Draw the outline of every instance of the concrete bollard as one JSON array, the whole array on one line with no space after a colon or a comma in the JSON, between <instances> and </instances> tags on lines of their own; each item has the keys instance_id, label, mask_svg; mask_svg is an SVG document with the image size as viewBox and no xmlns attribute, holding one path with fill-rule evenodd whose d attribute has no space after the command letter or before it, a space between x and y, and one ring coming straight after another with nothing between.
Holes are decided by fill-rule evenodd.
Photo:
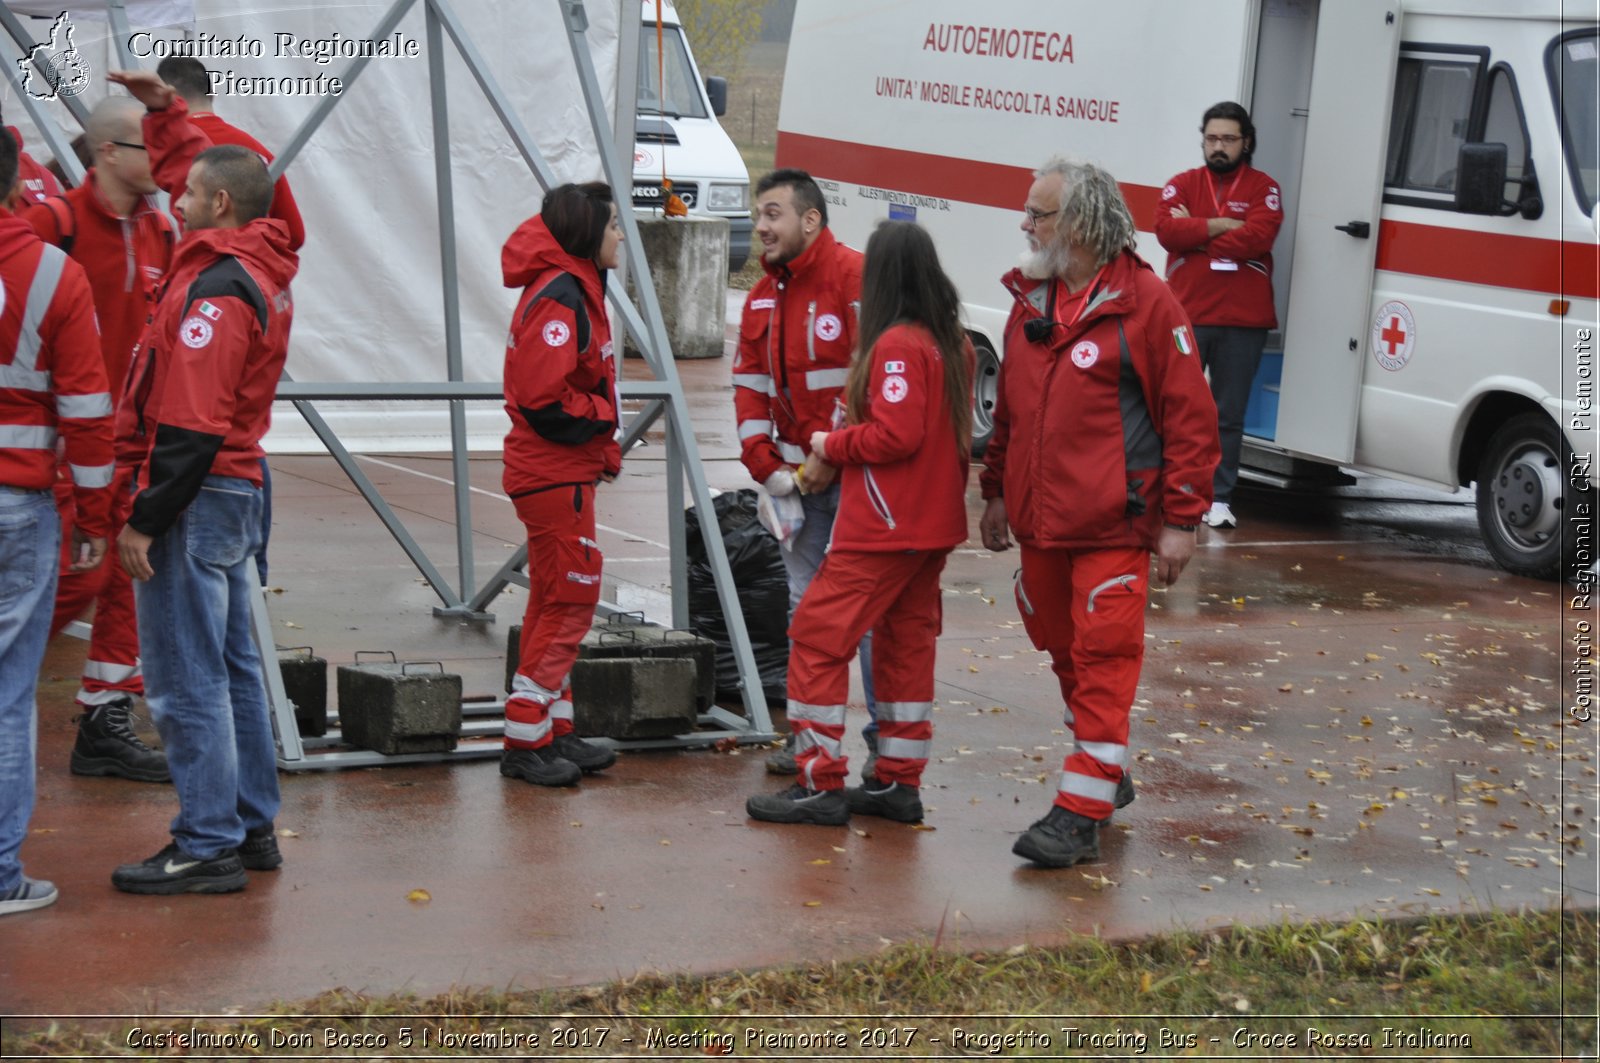
<instances>
[{"instance_id":1,"label":"concrete bollard","mask_svg":"<svg viewBox=\"0 0 1600 1063\"><path fill-rule=\"evenodd\" d=\"M575 732L581 736L621 739L659 739L692 732L697 722L696 701L697 670L693 660L662 658L614 658L579 660L573 667L572 679Z\"/></svg>"},{"instance_id":2,"label":"concrete bollard","mask_svg":"<svg viewBox=\"0 0 1600 1063\"><path fill-rule=\"evenodd\" d=\"M729 226L725 219L693 217L669 219L638 214L638 220L645 258L650 268L674 357L680 359L720 358L724 352ZM629 275L628 292L637 301L636 279ZM628 354L637 355L630 342Z\"/></svg>"},{"instance_id":3,"label":"concrete bollard","mask_svg":"<svg viewBox=\"0 0 1600 1063\"><path fill-rule=\"evenodd\" d=\"M459 675L444 673L441 662L362 662L337 668L337 685L343 742L387 755L448 752L455 748L462 729L462 681ZM431 664L438 671L421 671Z\"/></svg>"},{"instance_id":4,"label":"concrete bollard","mask_svg":"<svg viewBox=\"0 0 1600 1063\"><path fill-rule=\"evenodd\" d=\"M707 711L715 704L716 686L716 644L691 632L667 628L651 623L612 623L595 625L585 636L579 646L579 660L631 658L660 659L690 659L696 666L695 708L697 713ZM513 625L508 632L505 675L505 691L511 692L520 656L521 625Z\"/></svg>"},{"instance_id":5,"label":"concrete bollard","mask_svg":"<svg viewBox=\"0 0 1600 1063\"><path fill-rule=\"evenodd\" d=\"M320 737L326 735L328 728L327 703L327 683L328 665L326 659L315 656L311 646L279 648L278 662L285 693L293 705L298 732L303 737Z\"/></svg>"}]
</instances>

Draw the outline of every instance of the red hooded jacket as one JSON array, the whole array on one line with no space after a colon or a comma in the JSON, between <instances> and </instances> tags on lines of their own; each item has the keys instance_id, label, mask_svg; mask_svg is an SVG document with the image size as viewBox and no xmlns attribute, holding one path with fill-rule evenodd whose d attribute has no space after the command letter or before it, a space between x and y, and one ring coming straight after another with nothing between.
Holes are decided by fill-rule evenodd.
<instances>
[{"instance_id":1,"label":"red hooded jacket","mask_svg":"<svg viewBox=\"0 0 1600 1063\"><path fill-rule=\"evenodd\" d=\"M841 496L831 539L832 548L875 552L949 549L967 538L965 492L971 466L951 426L946 397L944 359L931 333L921 325L899 324L886 330L872 347L865 420L829 434L825 443L829 462L841 466ZM964 353L971 365L974 359L970 345ZM961 400L971 406L971 391Z\"/></svg>"},{"instance_id":2,"label":"red hooded jacket","mask_svg":"<svg viewBox=\"0 0 1600 1063\"><path fill-rule=\"evenodd\" d=\"M514 498L561 485L590 484L621 469L621 451L614 434L619 422L616 364L604 301L605 278L592 260L577 258L564 251L539 216L523 221L502 248L502 268L506 288L524 288L512 319L503 374L505 408L512 422L504 444L503 487Z\"/></svg>"},{"instance_id":3,"label":"red hooded jacket","mask_svg":"<svg viewBox=\"0 0 1600 1063\"><path fill-rule=\"evenodd\" d=\"M271 407L286 358L293 311L289 285L299 265L283 222L263 217L238 228L210 228L186 232L158 294L155 313L135 350L117 416L117 464L136 467L138 491L128 525L155 537L166 531L198 493L207 474L235 477L261 484L261 440L269 427ZM189 121L180 98L170 108L147 113L143 125L157 182L175 196L181 192L191 160L210 143Z\"/></svg>"},{"instance_id":4,"label":"red hooded jacket","mask_svg":"<svg viewBox=\"0 0 1600 1063\"><path fill-rule=\"evenodd\" d=\"M11 135L17 144L19 156L16 193L9 202L2 205L19 214L24 207L62 193L61 185L53 173L23 150L23 140L17 127L7 125L4 130Z\"/></svg>"},{"instance_id":5,"label":"red hooded jacket","mask_svg":"<svg viewBox=\"0 0 1600 1063\"><path fill-rule=\"evenodd\" d=\"M70 239L69 255L83 266L90 283L108 378L116 390L124 381L131 354L152 312L155 289L172 261L176 236L171 221L157 209L153 197L140 197L128 218L115 214L99 194L95 171L90 169L84 184L52 200L32 205L20 214L45 241L62 247Z\"/></svg>"},{"instance_id":6,"label":"red hooded jacket","mask_svg":"<svg viewBox=\"0 0 1600 1063\"><path fill-rule=\"evenodd\" d=\"M836 242L830 230L823 228L810 247L786 265L764 264L766 273L754 286L744 305L732 378L742 461L758 483L786 465L799 466L807 457L811 433L830 429L835 402L842 392L856 341L862 262L861 253Z\"/></svg>"},{"instance_id":7,"label":"red hooded jacket","mask_svg":"<svg viewBox=\"0 0 1600 1063\"><path fill-rule=\"evenodd\" d=\"M1175 176L1163 189L1155 210L1155 235L1168 254L1165 278L1195 325L1270 328L1277 327L1272 285L1273 262L1271 250L1283 221L1281 194L1273 178L1243 163L1230 175L1216 175L1203 165ZM1208 239L1208 219L1226 217L1244 221L1241 227ZM1173 217L1172 209L1183 205L1190 217Z\"/></svg>"},{"instance_id":8,"label":"red hooded jacket","mask_svg":"<svg viewBox=\"0 0 1600 1063\"><path fill-rule=\"evenodd\" d=\"M79 265L39 240L27 224L0 208L0 484L28 490L49 490L57 480L57 436L64 440L65 458L73 478L78 527L90 536L108 534L112 475L110 432L112 406L91 307L88 284Z\"/></svg>"},{"instance_id":9,"label":"red hooded jacket","mask_svg":"<svg viewBox=\"0 0 1600 1063\"><path fill-rule=\"evenodd\" d=\"M1202 371L1188 320L1174 296L1144 261L1126 250L1113 259L1083 294L1068 294L1061 280L1035 281L1012 269L1002 280L1016 300L1006 327L994 431L985 453L980 483L985 500L1004 496L1008 522L1020 541L1039 548L1155 547L1162 523L1197 524L1211 503L1213 473L1220 456L1215 406ZM1041 316L1057 320L1045 340L1028 340L1023 324ZM1055 319L1055 307L1076 308L1082 298L1084 307L1070 324Z\"/></svg>"}]
</instances>

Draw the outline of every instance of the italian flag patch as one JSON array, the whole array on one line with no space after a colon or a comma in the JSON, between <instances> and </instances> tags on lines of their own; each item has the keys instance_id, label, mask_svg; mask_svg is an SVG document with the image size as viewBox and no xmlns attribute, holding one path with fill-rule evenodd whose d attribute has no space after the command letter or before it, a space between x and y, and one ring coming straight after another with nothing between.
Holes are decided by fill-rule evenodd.
<instances>
[{"instance_id":1,"label":"italian flag patch","mask_svg":"<svg viewBox=\"0 0 1600 1063\"><path fill-rule=\"evenodd\" d=\"M1179 353L1187 356L1195 353L1195 347L1187 326L1179 326L1173 330L1173 337L1175 346Z\"/></svg>"},{"instance_id":2,"label":"italian flag patch","mask_svg":"<svg viewBox=\"0 0 1600 1063\"><path fill-rule=\"evenodd\" d=\"M220 308L208 301L203 301L197 308L198 312L214 322L219 319L222 312Z\"/></svg>"}]
</instances>

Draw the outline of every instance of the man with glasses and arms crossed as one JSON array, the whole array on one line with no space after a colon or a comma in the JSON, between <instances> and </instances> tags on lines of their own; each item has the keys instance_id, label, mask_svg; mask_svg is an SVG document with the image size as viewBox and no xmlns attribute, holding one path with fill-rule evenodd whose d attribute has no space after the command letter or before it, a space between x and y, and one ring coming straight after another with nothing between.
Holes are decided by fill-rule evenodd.
<instances>
[{"instance_id":1,"label":"man with glasses and arms crossed","mask_svg":"<svg viewBox=\"0 0 1600 1063\"><path fill-rule=\"evenodd\" d=\"M1229 100L1209 107L1202 119L1204 165L1178 174L1164 187L1156 208L1155 233L1168 254L1165 278L1193 322L1202 366L1207 370L1217 410L1221 453L1214 480L1214 500L1203 521L1213 527L1233 528L1237 522L1229 504L1238 478L1246 406L1269 330L1277 326L1272 285L1272 247L1284 218L1278 182L1250 165L1256 146L1255 128L1245 107Z\"/></svg>"}]
</instances>

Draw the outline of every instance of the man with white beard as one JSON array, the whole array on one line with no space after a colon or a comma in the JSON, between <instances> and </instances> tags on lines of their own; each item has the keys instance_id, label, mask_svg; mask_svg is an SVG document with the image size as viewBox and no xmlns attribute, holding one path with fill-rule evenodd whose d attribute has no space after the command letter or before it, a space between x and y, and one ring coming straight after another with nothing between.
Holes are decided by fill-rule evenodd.
<instances>
[{"instance_id":1,"label":"man with white beard","mask_svg":"<svg viewBox=\"0 0 1600 1063\"><path fill-rule=\"evenodd\" d=\"M1015 842L1013 852L1043 867L1065 867L1098 857L1100 827L1135 795L1127 773L1129 714L1140 674L1151 553L1156 554L1156 578L1173 585L1194 552L1196 526L1208 510L1219 451L1216 409L1198 360L1188 318L1172 293L1135 251L1135 226L1114 177L1095 165L1054 158L1037 171L1025 203L1023 224L1030 252L1002 281L1016 299L1006 327L995 424L980 480L986 507L979 528L985 548L1008 550L1014 532L1022 553L1015 599L1032 643L1051 656L1075 742L1063 765L1052 808Z\"/></svg>"}]
</instances>

